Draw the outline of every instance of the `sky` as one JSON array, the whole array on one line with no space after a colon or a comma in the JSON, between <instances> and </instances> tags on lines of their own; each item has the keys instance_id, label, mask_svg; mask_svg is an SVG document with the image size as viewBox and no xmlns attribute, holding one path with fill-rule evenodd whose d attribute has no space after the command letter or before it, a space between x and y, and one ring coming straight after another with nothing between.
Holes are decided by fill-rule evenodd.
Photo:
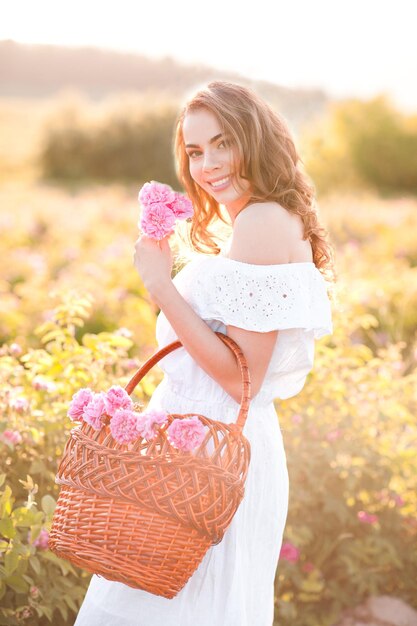
<instances>
[{"instance_id":1,"label":"sky","mask_svg":"<svg viewBox=\"0 0 417 626\"><path fill-rule=\"evenodd\" d=\"M337 98L353 97L368 98L384 92L402 111L417 113L417 46L415 26L417 22L417 1L411 0L281 0L208 0L204 2L193 0L116 0L74 0L67 2L52 0L11 0L3 6L0 27L0 39L12 39L19 42L101 47L143 54L152 58L170 57L188 64L201 64L294 88L322 88L331 96Z\"/></svg>"}]
</instances>

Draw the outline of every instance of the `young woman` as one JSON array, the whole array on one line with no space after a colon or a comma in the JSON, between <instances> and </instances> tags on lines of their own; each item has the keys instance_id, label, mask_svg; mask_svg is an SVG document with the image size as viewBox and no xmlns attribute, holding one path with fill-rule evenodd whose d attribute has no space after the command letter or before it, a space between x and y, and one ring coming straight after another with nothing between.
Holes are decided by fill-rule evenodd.
<instances>
[{"instance_id":1,"label":"young woman","mask_svg":"<svg viewBox=\"0 0 417 626\"><path fill-rule=\"evenodd\" d=\"M195 206L189 235L192 249L198 253L171 280L172 258L168 237L159 244L143 235L136 241L134 263L148 292L160 310L155 334L160 348L178 338L184 345L158 362L165 374L148 405L177 413L195 412L228 423L236 421L241 395L241 377L234 355L214 332L222 331L236 341L247 359L251 381L251 404L244 432L251 445L251 458L243 499L221 543L211 547L185 587L171 600L93 575L75 626L272 626L274 613L274 582L288 509L289 482L281 429L273 401L297 395L313 365L314 340L332 332L331 308L324 274L333 274L332 253L326 231L319 225L314 204L314 189L297 165L300 160L285 121L252 91L238 84L216 81L196 93L185 105L177 120L175 146L178 178ZM223 217L220 204L226 209L233 229L227 253L221 252L209 227Z\"/></svg>"}]
</instances>

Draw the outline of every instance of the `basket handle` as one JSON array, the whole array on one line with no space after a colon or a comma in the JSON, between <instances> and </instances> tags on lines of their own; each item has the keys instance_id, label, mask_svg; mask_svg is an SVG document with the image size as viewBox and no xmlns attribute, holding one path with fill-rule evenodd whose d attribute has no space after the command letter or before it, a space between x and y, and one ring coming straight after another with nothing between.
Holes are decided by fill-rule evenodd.
<instances>
[{"instance_id":1,"label":"basket handle","mask_svg":"<svg viewBox=\"0 0 417 626\"><path fill-rule=\"evenodd\" d=\"M248 415L250 399L251 384L250 379L250 375L245 356L236 342L228 336L223 333L216 331L216 335L232 350L238 362L240 369L242 381L242 393L240 403L240 407L236 423L239 430L242 431ZM154 365L168 354L183 345L180 340L176 340L159 350L146 361L133 376L129 381L125 387L125 391L130 395L134 390L137 385Z\"/></svg>"}]
</instances>

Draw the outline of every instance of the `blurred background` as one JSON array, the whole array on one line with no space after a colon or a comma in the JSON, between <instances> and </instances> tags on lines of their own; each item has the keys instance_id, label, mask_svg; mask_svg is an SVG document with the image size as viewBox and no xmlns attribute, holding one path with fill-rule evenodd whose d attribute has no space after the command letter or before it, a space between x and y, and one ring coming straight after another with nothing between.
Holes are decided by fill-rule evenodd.
<instances>
[{"instance_id":1,"label":"blurred background","mask_svg":"<svg viewBox=\"0 0 417 626\"><path fill-rule=\"evenodd\" d=\"M187 0L169 3L28 2L17 0L3 8L0 35L0 299L0 624L72 625L90 576L56 557L46 545L58 491L53 478L72 424L65 414L72 395L83 385L99 390L125 383L155 350L156 310L132 265L139 213L137 193L144 182L157 179L181 191L175 173L172 142L174 121L182 101L200 85L217 78L251 86L287 119L305 168L316 186L319 216L334 245L338 280L333 292L334 334L316 343L316 366L298 397L275 403L285 441L291 485L289 516L276 581L275 624L297 626L340 626L385 616L386 624L397 624L401 614L417 620L417 463L416 450L417 192L417 61L413 2L340 2L299 0L289 3L214 1L200 6ZM155 367L137 390L138 399L149 398L162 373Z\"/></svg>"}]
</instances>

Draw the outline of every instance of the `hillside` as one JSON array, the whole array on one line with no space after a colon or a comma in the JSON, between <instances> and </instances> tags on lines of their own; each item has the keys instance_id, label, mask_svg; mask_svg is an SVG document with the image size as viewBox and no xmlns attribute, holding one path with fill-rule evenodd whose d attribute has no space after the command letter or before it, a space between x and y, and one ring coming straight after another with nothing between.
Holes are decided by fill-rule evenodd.
<instances>
[{"instance_id":1,"label":"hillside","mask_svg":"<svg viewBox=\"0 0 417 626\"><path fill-rule=\"evenodd\" d=\"M92 99L98 100L119 92L138 92L155 91L166 93L167 97L178 97L197 84L215 79L230 80L251 86L283 114L295 128L321 112L329 99L324 91L316 89L294 90L263 81L253 81L241 75L226 72L202 65L184 65L168 57L157 60L138 54L125 53L90 47L77 48L46 45L30 45L17 43L11 40L2 40L0 44L0 98L45 99L64 89L70 88L80 91Z\"/></svg>"}]
</instances>

